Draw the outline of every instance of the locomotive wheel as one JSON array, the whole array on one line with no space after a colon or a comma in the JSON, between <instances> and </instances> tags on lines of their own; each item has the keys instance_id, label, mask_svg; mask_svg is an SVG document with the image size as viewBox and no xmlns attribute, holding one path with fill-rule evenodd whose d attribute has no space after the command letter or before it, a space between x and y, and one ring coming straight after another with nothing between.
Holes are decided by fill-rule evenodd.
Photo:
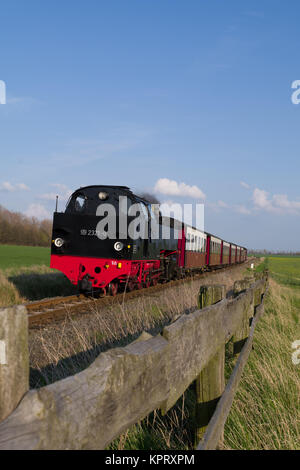
<instances>
[{"instance_id":1,"label":"locomotive wheel","mask_svg":"<svg viewBox=\"0 0 300 470\"><path fill-rule=\"evenodd\" d=\"M110 285L108 287L109 291L109 294L112 296L116 296L116 295L118 291L118 286L117 282L112 282L108 284Z\"/></svg>"},{"instance_id":2,"label":"locomotive wheel","mask_svg":"<svg viewBox=\"0 0 300 470\"><path fill-rule=\"evenodd\" d=\"M156 278L152 279L151 285L154 286L156 286L158 284L158 280L159 279Z\"/></svg>"},{"instance_id":3,"label":"locomotive wheel","mask_svg":"<svg viewBox=\"0 0 300 470\"><path fill-rule=\"evenodd\" d=\"M151 278L148 276L147 276L144 283L145 288L149 288L151 285Z\"/></svg>"},{"instance_id":4,"label":"locomotive wheel","mask_svg":"<svg viewBox=\"0 0 300 470\"><path fill-rule=\"evenodd\" d=\"M129 292L133 291L135 287L135 283L132 281L128 281L127 288L127 289Z\"/></svg>"}]
</instances>

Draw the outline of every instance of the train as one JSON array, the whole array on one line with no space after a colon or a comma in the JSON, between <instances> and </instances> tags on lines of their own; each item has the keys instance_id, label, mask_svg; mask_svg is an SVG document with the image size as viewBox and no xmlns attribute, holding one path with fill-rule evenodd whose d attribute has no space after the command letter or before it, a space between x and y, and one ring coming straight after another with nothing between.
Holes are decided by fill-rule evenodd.
<instances>
[{"instance_id":1,"label":"train","mask_svg":"<svg viewBox=\"0 0 300 470\"><path fill-rule=\"evenodd\" d=\"M234 243L226 241L217 236L198 229L173 218L164 216L150 202L135 194L126 186L93 185L79 188L71 194L64 212L54 211L50 267L62 272L79 291L88 294L95 292L114 295L119 291L138 289L154 286L158 283L186 277L197 273L245 262L247 258L247 249Z\"/></svg>"}]
</instances>

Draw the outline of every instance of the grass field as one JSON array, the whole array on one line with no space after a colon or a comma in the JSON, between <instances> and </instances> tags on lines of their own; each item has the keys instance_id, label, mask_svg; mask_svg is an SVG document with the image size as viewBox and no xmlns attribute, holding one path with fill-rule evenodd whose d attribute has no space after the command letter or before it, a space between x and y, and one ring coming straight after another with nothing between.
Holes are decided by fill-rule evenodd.
<instances>
[{"instance_id":1,"label":"grass field","mask_svg":"<svg viewBox=\"0 0 300 470\"><path fill-rule=\"evenodd\" d=\"M43 247L17 246L11 245L0 245L0 269L15 268L36 265L44 265L49 266L50 262L50 249Z\"/></svg>"},{"instance_id":2,"label":"grass field","mask_svg":"<svg viewBox=\"0 0 300 470\"><path fill-rule=\"evenodd\" d=\"M22 303L28 300L36 300L47 297L52 297L62 295L70 295L76 291L65 276L61 273L55 270L49 269L50 259L50 249L42 247L16 246L7 245L0 245L0 306L6 306L14 304Z\"/></svg>"},{"instance_id":3,"label":"grass field","mask_svg":"<svg viewBox=\"0 0 300 470\"><path fill-rule=\"evenodd\" d=\"M300 288L300 257L281 257L270 257L266 258L265 262L274 280L283 285L293 288Z\"/></svg>"}]
</instances>

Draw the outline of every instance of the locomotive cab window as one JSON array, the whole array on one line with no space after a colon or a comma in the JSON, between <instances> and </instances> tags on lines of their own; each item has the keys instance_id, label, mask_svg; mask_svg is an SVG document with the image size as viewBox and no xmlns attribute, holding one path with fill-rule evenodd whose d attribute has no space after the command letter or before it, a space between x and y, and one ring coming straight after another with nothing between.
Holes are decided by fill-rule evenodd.
<instances>
[{"instance_id":1,"label":"locomotive cab window","mask_svg":"<svg viewBox=\"0 0 300 470\"><path fill-rule=\"evenodd\" d=\"M74 207L76 212L83 212L83 211L85 208L86 202L86 198L82 195L78 195L75 200L74 203Z\"/></svg>"}]
</instances>

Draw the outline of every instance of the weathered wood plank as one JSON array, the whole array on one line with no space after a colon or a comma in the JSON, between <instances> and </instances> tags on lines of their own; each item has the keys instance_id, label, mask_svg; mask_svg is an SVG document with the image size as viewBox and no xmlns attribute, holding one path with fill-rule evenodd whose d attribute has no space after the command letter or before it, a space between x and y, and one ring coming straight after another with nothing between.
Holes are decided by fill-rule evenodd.
<instances>
[{"instance_id":1,"label":"weathered wood plank","mask_svg":"<svg viewBox=\"0 0 300 470\"><path fill-rule=\"evenodd\" d=\"M208 426L202 441L197 448L197 450L211 450L216 449L224 428L225 423L231 408L233 400L239 384L243 370L247 361L252 348L253 338L255 327L257 323L264 311L264 307L262 303L256 309L256 314L252 323L248 340L247 341L239 356L233 372L226 386L223 394L217 405L216 410Z\"/></svg>"},{"instance_id":2,"label":"weathered wood plank","mask_svg":"<svg viewBox=\"0 0 300 470\"><path fill-rule=\"evenodd\" d=\"M235 332L254 295L253 287L232 300L223 300L217 304L181 317L163 331L163 336L159 335L151 338L145 334L143 339L124 348L117 348L101 354L90 367L76 375L37 390L33 390L27 393L13 413L0 424L0 449L103 449L116 437L121 433L156 409L166 410L172 406L220 348ZM258 281L255 286L259 287L263 281Z\"/></svg>"},{"instance_id":3,"label":"weathered wood plank","mask_svg":"<svg viewBox=\"0 0 300 470\"><path fill-rule=\"evenodd\" d=\"M0 369L0 422L6 418L15 408L29 388L29 363L28 340L28 315L25 307L21 306L5 308L0 309L0 336L1 346Z\"/></svg>"},{"instance_id":4,"label":"weathered wood plank","mask_svg":"<svg viewBox=\"0 0 300 470\"><path fill-rule=\"evenodd\" d=\"M203 368L196 380L196 408L195 412L196 422L194 440L195 447L197 447L205 432L207 426L214 412L217 403L224 390L225 384L224 370L225 362L225 344L223 344L215 355L210 360L207 366ZM201 309L214 304L222 300L226 295L226 290L224 285L212 285L200 287L198 303L200 309Z\"/></svg>"},{"instance_id":5,"label":"weathered wood plank","mask_svg":"<svg viewBox=\"0 0 300 470\"><path fill-rule=\"evenodd\" d=\"M224 299L216 304L195 312L192 314L182 316L175 323L163 329L163 337L170 343L169 348L170 360L168 363L168 380L170 387L170 394L162 409L163 413L169 410L176 402L188 387L196 378L199 373L216 353L222 344L227 343L239 327L243 319L249 310L249 306L253 304L253 298L255 290L260 290L262 281L257 281L253 287L242 293L234 299Z\"/></svg>"},{"instance_id":6,"label":"weathered wood plank","mask_svg":"<svg viewBox=\"0 0 300 470\"><path fill-rule=\"evenodd\" d=\"M144 341L140 341L123 348L116 348L100 355L89 368L78 374L37 390L28 392L17 408L0 426L0 449L103 449L124 430L145 417L153 410L160 407L161 403L168 393L168 385L166 379L167 342L160 335Z\"/></svg>"},{"instance_id":7,"label":"weathered wood plank","mask_svg":"<svg viewBox=\"0 0 300 470\"><path fill-rule=\"evenodd\" d=\"M255 282L255 278L253 277L246 277L246 278L239 280L235 281L234 284L233 288L233 292L235 296L239 294L247 289L252 286Z\"/></svg>"},{"instance_id":8,"label":"weathered wood plank","mask_svg":"<svg viewBox=\"0 0 300 470\"><path fill-rule=\"evenodd\" d=\"M244 278L246 279L236 281L234 284L234 295L236 296L243 292L252 285L253 287L253 297L251 302L248 307L248 309L245 313L242 319L239 327L233 336L231 346L231 350L233 355L239 354L243 347L246 342L249 335L251 321L254 314L254 309L255 297L260 298L261 290L261 286L254 286L255 280L254 278ZM260 294L257 296L255 292L258 290Z\"/></svg>"},{"instance_id":9,"label":"weathered wood plank","mask_svg":"<svg viewBox=\"0 0 300 470\"><path fill-rule=\"evenodd\" d=\"M218 402L224 391L225 383L224 369L225 363L225 345L222 345L220 349L201 372L196 381L196 418L195 441L195 448L199 444L205 433L207 427L214 412Z\"/></svg>"},{"instance_id":10,"label":"weathered wood plank","mask_svg":"<svg viewBox=\"0 0 300 470\"><path fill-rule=\"evenodd\" d=\"M213 284L215 285L200 286L199 294L198 299L198 305L199 309L202 309L210 305L212 305L218 302L224 298L225 298L226 294L226 286L224 285L219 285Z\"/></svg>"}]
</instances>

